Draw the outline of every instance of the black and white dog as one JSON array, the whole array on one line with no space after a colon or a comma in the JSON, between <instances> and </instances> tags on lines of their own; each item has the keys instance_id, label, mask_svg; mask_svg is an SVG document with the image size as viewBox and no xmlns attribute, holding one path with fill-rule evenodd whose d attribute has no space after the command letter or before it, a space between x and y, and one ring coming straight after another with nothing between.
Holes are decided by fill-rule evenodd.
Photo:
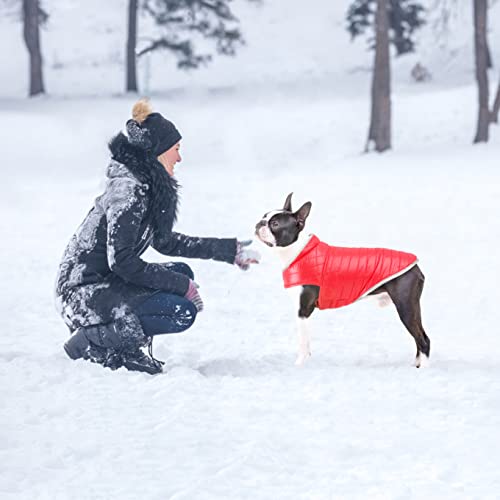
<instances>
[{"instance_id":1,"label":"black and white dog","mask_svg":"<svg viewBox=\"0 0 500 500\"><path fill-rule=\"evenodd\" d=\"M420 367L425 365L428 360L430 349L430 341L423 328L421 320L420 299L424 283L424 276L414 259L414 263L367 292L364 296L381 294L382 302L393 302L400 318L406 328L416 341L417 351L415 366ZM283 209L269 212L257 223L255 232L257 237L277 254L284 270L290 269L290 265L301 255L313 236L304 234L303 229L311 208L311 202L306 202L297 212L292 211L291 201L292 193L290 193L285 202ZM297 313L297 317L299 341L299 350L296 364L301 366L311 353L310 348L309 318L319 303L322 288L316 284L304 284L287 288L291 293Z\"/></svg>"}]
</instances>

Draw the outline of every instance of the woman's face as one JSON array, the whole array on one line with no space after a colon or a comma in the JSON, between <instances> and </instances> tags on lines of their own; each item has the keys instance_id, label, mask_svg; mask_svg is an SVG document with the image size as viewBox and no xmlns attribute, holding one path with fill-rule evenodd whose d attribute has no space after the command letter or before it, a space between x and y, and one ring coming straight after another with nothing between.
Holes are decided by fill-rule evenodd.
<instances>
[{"instance_id":1,"label":"woman's face","mask_svg":"<svg viewBox=\"0 0 500 500\"><path fill-rule=\"evenodd\" d=\"M180 147L180 141L173 146L158 157L158 159L170 176L174 176L174 168L177 163L182 161L179 151Z\"/></svg>"}]
</instances>

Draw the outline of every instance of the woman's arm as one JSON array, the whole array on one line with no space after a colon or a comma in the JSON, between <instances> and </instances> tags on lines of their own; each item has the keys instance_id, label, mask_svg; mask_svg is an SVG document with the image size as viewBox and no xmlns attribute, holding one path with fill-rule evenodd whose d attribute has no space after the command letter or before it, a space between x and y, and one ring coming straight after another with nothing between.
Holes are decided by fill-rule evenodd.
<instances>
[{"instance_id":1,"label":"woman's arm","mask_svg":"<svg viewBox=\"0 0 500 500\"><path fill-rule=\"evenodd\" d=\"M162 290L182 296L187 292L189 284L189 278L182 274L170 271L165 264L147 263L140 258L136 252L136 247L138 243L140 226L146 211L146 204L139 186L132 181L120 179L119 185L115 185L111 182L105 195L100 199L106 215L107 223L107 256L110 269L126 281L141 286Z\"/></svg>"},{"instance_id":2,"label":"woman's arm","mask_svg":"<svg viewBox=\"0 0 500 500\"><path fill-rule=\"evenodd\" d=\"M173 232L168 235L160 238L155 236L152 246L156 250L164 255L173 256L180 256L188 258L211 259L228 263L233 264L235 260L237 245L237 240L234 238L229 239L187 236L183 234Z\"/></svg>"}]
</instances>

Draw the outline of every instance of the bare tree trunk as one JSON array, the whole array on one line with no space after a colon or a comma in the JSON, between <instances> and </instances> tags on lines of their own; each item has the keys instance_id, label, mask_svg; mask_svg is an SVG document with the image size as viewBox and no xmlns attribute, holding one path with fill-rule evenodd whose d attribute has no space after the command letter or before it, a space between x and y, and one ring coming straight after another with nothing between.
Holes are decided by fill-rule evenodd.
<instances>
[{"instance_id":1,"label":"bare tree trunk","mask_svg":"<svg viewBox=\"0 0 500 500\"><path fill-rule=\"evenodd\" d=\"M493 64L490 49L488 43L486 39L486 63L487 69L491 69L493 68Z\"/></svg>"},{"instance_id":2,"label":"bare tree trunk","mask_svg":"<svg viewBox=\"0 0 500 500\"><path fill-rule=\"evenodd\" d=\"M23 0L23 33L25 42L29 53L30 61L30 86L29 95L34 96L45 92L43 80L43 71L39 32L40 22L40 9L38 0Z\"/></svg>"},{"instance_id":3,"label":"bare tree trunk","mask_svg":"<svg viewBox=\"0 0 500 500\"><path fill-rule=\"evenodd\" d=\"M500 81L498 87L497 91L492 110L491 115L491 122L494 123L498 123L498 119L500 108Z\"/></svg>"},{"instance_id":4,"label":"bare tree trunk","mask_svg":"<svg viewBox=\"0 0 500 500\"><path fill-rule=\"evenodd\" d=\"M128 13L128 34L126 52L126 91L137 92L138 90L137 81L136 58L137 27L137 0L129 0Z\"/></svg>"},{"instance_id":5,"label":"bare tree trunk","mask_svg":"<svg viewBox=\"0 0 500 500\"><path fill-rule=\"evenodd\" d=\"M375 56L373 74L371 93L371 119L366 149L368 152L370 142L374 140L376 152L382 152L391 148L391 89L389 41L389 25L387 4L387 0L377 0L377 8L375 20L376 38Z\"/></svg>"},{"instance_id":6,"label":"bare tree trunk","mask_svg":"<svg viewBox=\"0 0 500 500\"><path fill-rule=\"evenodd\" d=\"M489 106L489 88L487 68L487 60L488 56L486 32L487 24L487 0L474 0L474 21L475 43L475 56L476 78L478 85L478 93L479 109L476 135L473 143L488 142L490 117Z\"/></svg>"}]
</instances>

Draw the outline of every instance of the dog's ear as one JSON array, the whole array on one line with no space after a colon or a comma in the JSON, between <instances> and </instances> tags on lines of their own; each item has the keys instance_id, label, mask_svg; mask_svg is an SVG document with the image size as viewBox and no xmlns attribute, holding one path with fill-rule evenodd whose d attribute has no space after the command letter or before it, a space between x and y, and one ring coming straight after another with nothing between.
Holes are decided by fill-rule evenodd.
<instances>
[{"instance_id":1,"label":"dog's ear","mask_svg":"<svg viewBox=\"0 0 500 500\"><path fill-rule=\"evenodd\" d=\"M283 209L285 211L287 211L292 212L291 197L292 199L293 192L287 196Z\"/></svg>"},{"instance_id":2,"label":"dog's ear","mask_svg":"<svg viewBox=\"0 0 500 500\"><path fill-rule=\"evenodd\" d=\"M311 202L307 202L294 214L297 221L297 224L300 230L304 229L305 221L309 215L311 208L312 204Z\"/></svg>"}]
</instances>

